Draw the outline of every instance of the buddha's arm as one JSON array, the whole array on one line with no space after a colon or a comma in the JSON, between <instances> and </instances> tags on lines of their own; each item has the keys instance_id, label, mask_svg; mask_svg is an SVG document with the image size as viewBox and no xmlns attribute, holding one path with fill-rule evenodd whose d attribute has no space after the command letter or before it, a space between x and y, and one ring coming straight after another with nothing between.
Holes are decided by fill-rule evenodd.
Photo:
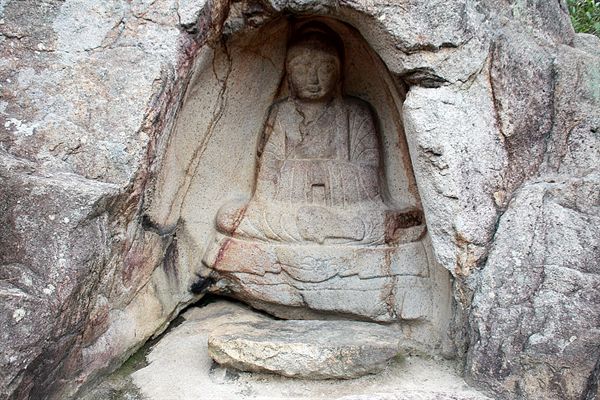
<instances>
[{"instance_id":1,"label":"buddha's arm","mask_svg":"<svg viewBox=\"0 0 600 400\"><path fill-rule=\"evenodd\" d=\"M258 155L259 161L257 181L255 195L263 199L274 199L276 194L277 184L280 174L282 164L285 157L285 136L277 120L278 105L274 105L270 110L263 132L263 145L260 145Z\"/></svg>"},{"instance_id":2,"label":"buddha's arm","mask_svg":"<svg viewBox=\"0 0 600 400\"><path fill-rule=\"evenodd\" d=\"M368 105L360 103L355 104L349 115L350 151L350 161L354 167L356 179L362 193L358 198L375 200L380 197L379 179L380 157L377 134L374 121L374 117Z\"/></svg>"},{"instance_id":3,"label":"buddha's arm","mask_svg":"<svg viewBox=\"0 0 600 400\"><path fill-rule=\"evenodd\" d=\"M360 107L354 107L350 112L349 120L350 142L350 162L370 165L374 167L379 167L379 149L376 130L374 122L374 118L372 113L368 106L360 104Z\"/></svg>"}]
</instances>

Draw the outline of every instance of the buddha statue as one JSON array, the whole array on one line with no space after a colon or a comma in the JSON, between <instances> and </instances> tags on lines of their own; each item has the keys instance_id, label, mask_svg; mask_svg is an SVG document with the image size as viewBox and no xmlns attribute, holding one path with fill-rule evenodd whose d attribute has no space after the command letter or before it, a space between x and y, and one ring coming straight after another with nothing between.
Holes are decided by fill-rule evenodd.
<instances>
[{"instance_id":1,"label":"buddha statue","mask_svg":"<svg viewBox=\"0 0 600 400\"><path fill-rule=\"evenodd\" d=\"M367 102L343 94L343 75L344 48L338 36L323 23L306 23L289 43L285 65L290 96L275 103L269 109L257 152L258 164L254 190L250 200L225 203L216 214L217 234L203 256L204 275L215 282L211 291L240 299L283 318L320 318L320 313L344 314L380 321L421 318L429 312L423 302L416 308L411 294L396 288L402 278L407 286L414 286L428 276L427 257L423 246L419 241L425 230L421 211L416 208L397 210L389 199L383 172L375 114Z\"/></svg>"},{"instance_id":2,"label":"buddha statue","mask_svg":"<svg viewBox=\"0 0 600 400\"><path fill-rule=\"evenodd\" d=\"M273 242L371 245L378 245L395 241L399 229L421 224L420 213L414 210L399 212L386 205L384 201L385 193L374 114L367 103L356 98L343 95L342 86L343 47L338 37L325 26L315 23L306 25L290 44L285 63L290 97L271 105L258 152L259 166L254 194L248 203L234 203L223 205L217 216L217 226L220 231L234 237Z\"/></svg>"}]
</instances>

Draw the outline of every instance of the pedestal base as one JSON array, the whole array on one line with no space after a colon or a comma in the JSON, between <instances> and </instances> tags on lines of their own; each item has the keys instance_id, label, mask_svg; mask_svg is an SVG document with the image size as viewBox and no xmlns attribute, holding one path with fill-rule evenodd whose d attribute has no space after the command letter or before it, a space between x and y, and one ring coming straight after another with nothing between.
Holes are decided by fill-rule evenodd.
<instances>
[{"instance_id":1,"label":"pedestal base","mask_svg":"<svg viewBox=\"0 0 600 400\"><path fill-rule=\"evenodd\" d=\"M290 319L324 319L331 315L345 314L360 319L387 322L403 320L429 320L432 310L431 279L426 251L420 240L395 246L365 247L342 245L311 245L281 244L244 240L220 235L205 256L204 261L217 279L216 291L239 299L279 317Z\"/></svg>"}]
</instances>

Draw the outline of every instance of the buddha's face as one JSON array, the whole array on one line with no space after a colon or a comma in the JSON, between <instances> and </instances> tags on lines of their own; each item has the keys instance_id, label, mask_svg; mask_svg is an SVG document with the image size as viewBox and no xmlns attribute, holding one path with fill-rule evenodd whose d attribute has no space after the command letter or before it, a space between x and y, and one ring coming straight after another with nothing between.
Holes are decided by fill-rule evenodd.
<instances>
[{"instance_id":1,"label":"buddha's face","mask_svg":"<svg viewBox=\"0 0 600 400\"><path fill-rule=\"evenodd\" d=\"M320 101L327 100L334 96L336 91L338 82L340 78L340 61L336 54L320 49L313 49L304 47L300 49L295 49L287 63L288 72L293 92L297 98L306 101Z\"/></svg>"}]
</instances>

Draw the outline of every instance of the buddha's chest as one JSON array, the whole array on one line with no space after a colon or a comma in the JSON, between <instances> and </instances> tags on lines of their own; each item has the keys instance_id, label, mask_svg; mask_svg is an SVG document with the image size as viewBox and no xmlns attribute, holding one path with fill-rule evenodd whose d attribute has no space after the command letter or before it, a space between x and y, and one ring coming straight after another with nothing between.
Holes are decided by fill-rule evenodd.
<instances>
[{"instance_id":1,"label":"buddha's chest","mask_svg":"<svg viewBox=\"0 0 600 400\"><path fill-rule=\"evenodd\" d=\"M348 160L348 133L343 123L340 123L338 116L329 114L313 122L306 124L298 122L285 127L285 137L286 159L333 159Z\"/></svg>"}]
</instances>

